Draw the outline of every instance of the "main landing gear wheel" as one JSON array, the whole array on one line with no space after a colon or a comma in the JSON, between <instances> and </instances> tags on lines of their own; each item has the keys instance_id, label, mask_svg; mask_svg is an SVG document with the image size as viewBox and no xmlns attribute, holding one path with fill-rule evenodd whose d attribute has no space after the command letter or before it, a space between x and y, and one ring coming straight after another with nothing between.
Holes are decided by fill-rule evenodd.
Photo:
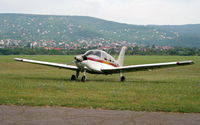
<instances>
[{"instance_id":1,"label":"main landing gear wheel","mask_svg":"<svg viewBox=\"0 0 200 125\"><path fill-rule=\"evenodd\" d=\"M123 82L124 82L126 78L124 77L126 76L121 76L120 81Z\"/></svg>"},{"instance_id":2,"label":"main landing gear wheel","mask_svg":"<svg viewBox=\"0 0 200 125\"><path fill-rule=\"evenodd\" d=\"M75 81L76 80L76 76L74 75L71 76L71 81Z\"/></svg>"},{"instance_id":3,"label":"main landing gear wheel","mask_svg":"<svg viewBox=\"0 0 200 125\"><path fill-rule=\"evenodd\" d=\"M84 82L86 81L86 76L82 76L81 81Z\"/></svg>"}]
</instances>

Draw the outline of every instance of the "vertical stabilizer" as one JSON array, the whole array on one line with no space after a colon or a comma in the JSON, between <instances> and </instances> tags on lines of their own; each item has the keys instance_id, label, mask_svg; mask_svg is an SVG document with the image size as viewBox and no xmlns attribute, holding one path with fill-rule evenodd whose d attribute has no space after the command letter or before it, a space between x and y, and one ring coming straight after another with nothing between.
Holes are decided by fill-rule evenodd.
<instances>
[{"instance_id":1,"label":"vertical stabilizer","mask_svg":"<svg viewBox=\"0 0 200 125\"><path fill-rule=\"evenodd\" d=\"M117 60L117 63L120 65L118 66L123 66L124 62L125 50L126 52L127 47L125 46L124 45L121 49L119 56Z\"/></svg>"}]
</instances>

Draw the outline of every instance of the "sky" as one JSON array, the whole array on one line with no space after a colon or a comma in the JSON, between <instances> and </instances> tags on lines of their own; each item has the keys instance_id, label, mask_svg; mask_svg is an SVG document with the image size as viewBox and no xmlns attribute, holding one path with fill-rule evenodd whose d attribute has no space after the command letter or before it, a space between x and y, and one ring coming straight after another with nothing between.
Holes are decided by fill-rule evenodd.
<instances>
[{"instance_id":1,"label":"sky","mask_svg":"<svg viewBox=\"0 0 200 125\"><path fill-rule=\"evenodd\" d=\"M14 13L37 14L60 15L69 15L88 16L95 17L103 19L122 23L142 25L154 24L155 25L171 25L194 24L200 24L200 0L0 0L0 13Z\"/></svg>"}]
</instances>

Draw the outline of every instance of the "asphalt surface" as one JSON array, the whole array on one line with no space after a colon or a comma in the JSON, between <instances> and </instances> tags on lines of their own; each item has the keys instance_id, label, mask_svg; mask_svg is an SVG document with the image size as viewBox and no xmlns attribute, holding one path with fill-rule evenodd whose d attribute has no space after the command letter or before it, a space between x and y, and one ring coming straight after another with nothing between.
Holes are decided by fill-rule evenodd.
<instances>
[{"instance_id":1,"label":"asphalt surface","mask_svg":"<svg viewBox=\"0 0 200 125\"><path fill-rule=\"evenodd\" d=\"M200 125L200 113L176 113L154 112L144 112L130 111L108 110L85 109L80 109L61 107L42 107L20 106L11 106L1 105L0 108L0 125Z\"/></svg>"}]
</instances>

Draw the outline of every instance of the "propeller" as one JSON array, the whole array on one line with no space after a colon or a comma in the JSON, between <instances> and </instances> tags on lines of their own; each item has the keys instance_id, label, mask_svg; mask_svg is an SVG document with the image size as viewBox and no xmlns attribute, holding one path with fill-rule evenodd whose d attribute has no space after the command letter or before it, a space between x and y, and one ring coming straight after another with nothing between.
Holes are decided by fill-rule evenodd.
<instances>
[{"instance_id":1,"label":"propeller","mask_svg":"<svg viewBox=\"0 0 200 125\"><path fill-rule=\"evenodd\" d=\"M79 62L83 62L82 61L87 59L87 57L82 55L78 55L74 57L75 60L71 62L67 63L67 65L77 64L75 63Z\"/></svg>"},{"instance_id":2,"label":"propeller","mask_svg":"<svg viewBox=\"0 0 200 125\"><path fill-rule=\"evenodd\" d=\"M82 62L83 60L83 56L82 55L78 55L73 58L78 62Z\"/></svg>"}]
</instances>

